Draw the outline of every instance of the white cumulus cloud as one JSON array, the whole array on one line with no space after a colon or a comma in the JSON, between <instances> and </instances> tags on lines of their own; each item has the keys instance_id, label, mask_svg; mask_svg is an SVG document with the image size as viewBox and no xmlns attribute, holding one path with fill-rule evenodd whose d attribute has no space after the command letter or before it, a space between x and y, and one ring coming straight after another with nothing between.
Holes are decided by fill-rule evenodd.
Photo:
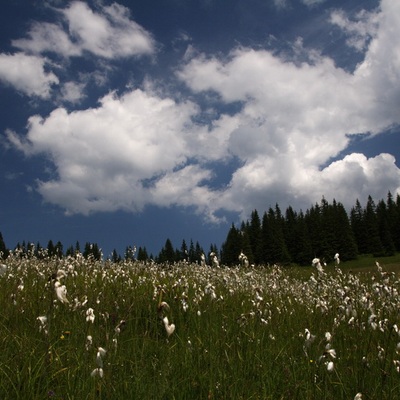
<instances>
[{"instance_id":1,"label":"white cumulus cloud","mask_svg":"<svg viewBox=\"0 0 400 400\"><path fill-rule=\"evenodd\" d=\"M27 38L13 40L11 44L24 51L39 54L46 52L52 52L66 57L81 56L85 51L100 57L108 59L144 55L152 55L155 51L155 42L150 33L130 18L129 10L125 7L116 3L109 6L103 6L97 11L93 11L85 2L73 1L67 8L57 10L63 16L63 21L52 23L35 22L32 26ZM62 22L68 26L67 30Z\"/></svg>"},{"instance_id":2,"label":"white cumulus cloud","mask_svg":"<svg viewBox=\"0 0 400 400\"><path fill-rule=\"evenodd\" d=\"M28 55L22 53L18 53L11 55L2 53L4 54L0 54L0 80L8 85L12 86L17 90L29 96L37 96L41 98L49 98L52 86L59 83L58 77L51 72L45 72L46 60L40 57Z\"/></svg>"},{"instance_id":3,"label":"white cumulus cloud","mask_svg":"<svg viewBox=\"0 0 400 400\"><path fill-rule=\"evenodd\" d=\"M48 180L38 182L38 190L46 201L59 205L71 213L80 213L87 214L94 211L110 211L120 209L135 211L142 209L148 203L166 206L173 204L199 205L203 208L205 201L202 197L208 193L191 192L197 185L210 177L210 173L198 167L183 168L189 157L195 157L199 149L190 147L192 131L198 129L190 123L191 116L197 113L197 108L193 103L187 102L177 103L168 98L163 98L149 91L136 89L120 97L110 94L102 98L99 107L80 111L68 112L63 108L56 109L46 119L36 115L29 119L28 132L25 139L10 131L7 132L9 142L29 155L40 154L48 154L55 167L56 174Z\"/></svg>"},{"instance_id":4,"label":"white cumulus cloud","mask_svg":"<svg viewBox=\"0 0 400 400\"><path fill-rule=\"evenodd\" d=\"M220 210L240 212L245 218L253 208L262 210L275 204L306 208L323 196L352 205L357 197L362 199L369 195L383 198L389 189L393 193L400 190L400 175L393 156L387 153L368 158L361 154L351 154L341 158L354 135L377 135L400 124L400 3L395 0L382 0L379 12L358 17L359 26L342 12L336 11L334 23L350 34L356 34L363 38L364 58L352 72L337 67L333 59L313 49L304 48L300 38L293 45L295 51L291 60L287 54L257 48L237 47L224 57L189 51L175 75L190 91L190 101L181 94L169 95L157 90L156 83L144 85L143 89L131 88L123 95L112 93L102 97L97 107L73 111L60 107L45 117L37 115L29 119L26 136L7 130L8 142L28 155L45 154L54 164L54 174L37 182L37 189L46 201L60 206L70 213L84 213L119 210L140 211L148 204L166 207L173 205L192 207L214 221ZM155 48L151 36L130 20L127 9L115 4L93 12L84 2L75 2L61 11L69 28L68 33L58 25L36 27L30 34L31 40L14 42L23 49L37 52L54 51L54 43L43 44L44 30L58 32L61 42L59 53L68 56L88 52L104 58L153 53ZM236 167L228 181L214 189L211 182L218 173L217 166L234 160ZM71 82L61 87L65 98L72 102L81 95L83 87ZM48 85L40 84L49 90L52 76L43 74ZM204 98L212 100L212 104L204 106ZM215 110L221 105L224 111Z\"/></svg>"}]
</instances>

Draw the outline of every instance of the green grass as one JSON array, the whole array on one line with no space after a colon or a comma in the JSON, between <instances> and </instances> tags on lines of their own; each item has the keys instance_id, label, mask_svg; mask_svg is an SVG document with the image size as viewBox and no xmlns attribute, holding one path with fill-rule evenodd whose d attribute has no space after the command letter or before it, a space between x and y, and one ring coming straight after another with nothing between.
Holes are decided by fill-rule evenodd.
<instances>
[{"instance_id":1,"label":"green grass","mask_svg":"<svg viewBox=\"0 0 400 400\"><path fill-rule=\"evenodd\" d=\"M400 364L398 295L400 290L397 275L387 271L399 263L400 257L379 260L384 270L380 273L371 257L341 264L340 269L328 265L323 274L310 267L236 269L215 269L183 264L171 266L146 265L142 263L103 264L80 259L51 260L21 259L16 256L7 260L8 270L0 279L0 399L287 399L352 399L360 391L365 399L395 399L400 388L400 376L397 368ZM67 275L59 281L67 287L68 304L60 303L55 293L53 281L47 278L59 269L63 269ZM161 319L165 316L177 327L169 337ZM93 323L86 320L86 312L90 306L96 315ZM90 376L102 364L104 376ZM108 352L97 360L98 346ZM45 315L48 321L43 327L38 318ZM170 306L160 310L159 305L163 300ZM310 332L312 340L307 340L306 329ZM333 370L328 370L328 362L333 362ZM332 335L327 341L326 332Z\"/></svg>"}]
</instances>

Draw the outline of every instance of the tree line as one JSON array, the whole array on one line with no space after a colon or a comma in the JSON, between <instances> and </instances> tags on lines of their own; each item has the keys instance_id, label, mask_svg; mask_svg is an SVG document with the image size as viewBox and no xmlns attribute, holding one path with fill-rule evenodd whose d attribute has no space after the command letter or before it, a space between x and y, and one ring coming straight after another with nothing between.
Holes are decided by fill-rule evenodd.
<instances>
[{"instance_id":1,"label":"tree line","mask_svg":"<svg viewBox=\"0 0 400 400\"><path fill-rule=\"evenodd\" d=\"M258 211L254 210L251 214L250 220L244 222L238 227L232 224L221 250L221 262L226 265L238 264L238 255L242 252L251 264L264 264L271 263L309 265L312 259L317 257L326 262L332 261L336 253L340 253L340 259L344 261L354 259L360 254L371 254L376 257L390 256L400 251L400 194L395 200L389 191L386 201L382 199L376 204L370 195L364 208L358 199L348 215L342 203L333 200L331 204L324 198L304 212L294 210L289 206L283 214L277 203L274 208L270 207L260 218Z\"/></svg>"},{"instance_id":2,"label":"tree line","mask_svg":"<svg viewBox=\"0 0 400 400\"><path fill-rule=\"evenodd\" d=\"M250 219L242 222L238 227L232 224L219 251L215 244L211 244L207 253L197 242L190 241L189 245L183 240L180 248L175 248L169 238L157 256L149 255L145 247L127 246L122 256L114 249L109 259L114 262L125 260L154 261L158 263L169 263L183 261L200 263L205 254L207 263L211 265L210 254L215 254L223 265L231 266L239 263L239 254L245 254L249 263L258 265L278 263L283 265L292 263L302 265L309 265L312 259L317 257L327 262L332 261L335 254L339 253L342 261L354 259L360 254L371 254L376 257L390 256L400 251L400 193L395 200L389 191L386 199L376 203L369 195L364 208L358 199L348 215L342 203L334 199L331 204L324 198L304 212L294 210L290 205L283 214L278 204L264 212L261 217L257 210L252 211ZM79 254L87 259L100 260L104 258L99 244L86 242L82 250L79 242L65 250L61 242L48 241L47 248L37 244L23 242L16 245L13 251L23 257L51 258L68 256L73 257ZM6 259L10 253L0 232L0 258Z\"/></svg>"}]
</instances>

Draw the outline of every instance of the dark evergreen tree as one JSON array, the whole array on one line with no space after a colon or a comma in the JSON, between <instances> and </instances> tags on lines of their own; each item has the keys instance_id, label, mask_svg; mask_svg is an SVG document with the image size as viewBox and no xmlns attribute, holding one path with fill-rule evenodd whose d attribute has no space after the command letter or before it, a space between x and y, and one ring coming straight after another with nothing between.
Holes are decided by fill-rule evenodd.
<instances>
[{"instance_id":1,"label":"dark evergreen tree","mask_svg":"<svg viewBox=\"0 0 400 400\"><path fill-rule=\"evenodd\" d=\"M85 247L83 254L83 255L86 259L95 260L99 261L102 257L101 248L100 250L97 244L98 243L92 243L86 242Z\"/></svg>"},{"instance_id":2,"label":"dark evergreen tree","mask_svg":"<svg viewBox=\"0 0 400 400\"><path fill-rule=\"evenodd\" d=\"M194 260L199 263L201 262L202 255L204 254L204 250L203 249L200 245L198 241L197 241L195 245L195 258Z\"/></svg>"},{"instance_id":3,"label":"dark evergreen tree","mask_svg":"<svg viewBox=\"0 0 400 400\"><path fill-rule=\"evenodd\" d=\"M252 256L251 258L245 253L251 263L260 264L261 262L261 221L257 210L254 210L251 214L250 224L248 230L248 234L251 247L251 252Z\"/></svg>"},{"instance_id":4,"label":"dark evergreen tree","mask_svg":"<svg viewBox=\"0 0 400 400\"><path fill-rule=\"evenodd\" d=\"M139 247L138 252L137 260L138 259L140 261L147 261L149 258L146 248L147 247Z\"/></svg>"},{"instance_id":5,"label":"dark evergreen tree","mask_svg":"<svg viewBox=\"0 0 400 400\"><path fill-rule=\"evenodd\" d=\"M177 254L179 257L179 261L184 260L188 261L189 255L189 253L187 245L185 239L183 239L182 242L180 250Z\"/></svg>"},{"instance_id":6,"label":"dark evergreen tree","mask_svg":"<svg viewBox=\"0 0 400 400\"><path fill-rule=\"evenodd\" d=\"M366 228L364 215L364 211L359 200L357 198L355 206L351 209L350 214L350 222L353 233L355 238L358 251L359 254L364 254L368 253L367 231Z\"/></svg>"},{"instance_id":7,"label":"dark evergreen tree","mask_svg":"<svg viewBox=\"0 0 400 400\"><path fill-rule=\"evenodd\" d=\"M135 261L136 251L136 247L134 246L133 248L130 244L129 246L126 246L126 247L124 255L125 260L130 261Z\"/></svg>"},{"instance_id":8,"label":"dark evergreen tree","mask_svg":"<svg viewBox=\"0 0 400 400\"><path fill-rule=\"evenodd\" d=\"M253 253L250 236L249 232L250 230L250 226L247 222L247 224L242 223L241 229L239 233L240 233L241 237L241 251L247 258L249 262L249 263L254 264L254 258ZM239 263L239 258L240 251L237 255L237 263Z\"/></svg>"},{"instance_id":9,"label":"dark evergreen tree","mask_svg":"<svg viewBox=\"0 0 400 400\"><path fill-rule=\"evenodd\" d=\"M166 241L164 246L161 251L159 255L158 260L161 264L166 262L171 263L175 262L176 258L175 250L174 249L171 240L168 238Z\"/></svg>"},{"instance_id":10,"label":"dark evergreen tree","mask_svg":"<svg viewBox=\"0 0 400 400\"><path fill-rule=\"evenodd\" d=\"M331 257L331 261L336 253L336 252L340 254L340 259L343 261L354 259L357 257L358 251L356 241L350 223L349 218L344 207L340 202L338 204L334 199L332 206L331 205L333 219L334 223L333 227L334 243L335 248L332 249Z\"/></svg>"},{"instance_id":11,"label":"dark evergreen tree","mask_svg":"<svg viewBox=\"0 0 400 400\"><path fill-rule=\"evenodd\" d=\"M9 255L9 250L7 248L5 243L3 239L2 233L0 231L0 259L6 259Z\"/></svg>"},{"instance_id":12,"label":"dark evergreen tree","mask_svg":"<svg viewBox=\"0 0 400 400\"><path fill-rule=\"evenodd\" d=\"M50 239L48 242L47 247L47 251L48 257L52 258L53 257L56 255L56 250L52 240Z\"/></svg>"},{"instance_id":13,"label":"dark evergreen tree","mask_svg":"<svg viewBox=\"0 0 400 400\"><path fill-rule=\"evenodd\" d=\"M307 228L302 210L298 215L291 206L286 210L285 225L285 240L292 262L302 265L309 265L313 257L313 255Z\"/></svg>"},{"instance_id":14,"label":"dark evergreen tree","mask_svg":"<svg viewBox=\"0 0 400 400\"><path fill-rule=\"evenodd\" d=\"M305 220L309 234L310 242L313 254L313 257L317 257L322 258L321 251L324 246L322 245L323 240L321 237L322 226L321 223L321 212L320 207L317 203L308 210L306 210L305 216Z\"/></svg>"},{"instance_id":15,"label":"dark evergreen tree","mask_svg":"<svg viewBox=\"0 0 400 400\"><path fill-rule=\"evenodd\" d=\"M371 196L368 196L368 201L364 213L364 217L366 233L367 248L367 252L371 254L376 257L380 257L386 255L381 241L379 232L378 221L376 213L376 207L374 202Z\"/></svg>"},{"instance_id":16,"label":"dark evergreen tree","mask_svg":"<svg viewBox=\"0 0 400 400\"><path fill-rule=\"evenodd\" d=\"M276 204L275 211L270 207L267 214L269 230L269 246L270 252L269 259L267 259L267 262L272 263L285 264L290 262L290 256L285 243L283 229L284 220L283 219L279 208Z\"/></svg>"},{"instance_id":17,"label":"dark evergreen tree","mask_svg":"<svg viewBox=\"0 0 400 400\"><path fill-rule=\"evenodd\" d=\"M37 242L35 250L35 256L39 259L43 259L45 256L45 252L43 248L42 247L39 242Z\"/></svg>"},{"instance_id":18,"label":"dark evergreen tree","mask_svg":"<svg viewBox=\"0 0 400 400\"><path fill-rule=\"evenodd\" d=\"M209 256L212 254L214 254L217 258L219 261L220 256L217 245L215 244L211 244L209 249L208 258L209 265L212 265L213 263L213 261L211 257Z\"/></svg>"},{"instance_id":19,"label":"dark evergreen tree","mask_svg":"<svg viewBox=\"0 0 400 400\"><path fill-rule=\"evenodd\" d=\"M388 226L395 249L395 251L400 251L400 208L394 200L392 195L389 190L387 198L387 216ZM400 198L399 193L397 196L399 200Z\"/></svg>"},{"instance_id":20,"label":"dark evergreen tree","mask_svg":"<svg viewBox=\"0 0 400 400\"><path fill-rule=\"evenodd\" d=\"M232 224L227 236L226 240L223 244L221 248L221 260L222 264L230 266L238 264L238 257L242 249L242 240L240 231Z\"/></svg>"},{"instance_id":21,"label":"dark evergreen tree","mask_svg":"<svg viewBox=\"0 0 400 400\"><path fill-rule=\"evenodd\" d=\"M71 244L67 249L65 253L66 256L69 257L74 257L75 255L74 247Z\"/></svg>"},{"instance_id":22,"label":"dark evergreen tree","mask_svg":"<svg viewBox=\"0 0 400 400\"><path fill-rule=\"evenodd\" d=\"M192 238L190 241L188 252L188 256L189 262L197 262L196 257L195 247Z\"/></svg>"},{"instance_id":23,"label":"dark evergreen tree","mask_svg":"<svg viewBox=\"0 0 400 400\"><path fill-rule=\"evenodd\" d=\"M112 257L111 259L113 263L118 263L122 261L122 258L118 253L116 249L113 249L112 253Z\"/></svg>"},{"instance_id":24,"label":"dark evergreen tree","mask_svg":"<svg viewBox=\"0 0 400 400\"><path fill-rule=\"evenodd\" d=\"M64 255L63 250L63 246L61 242L59 240L54 247L54 252L57 257L61 259L63 256Z\"/></svg>"},{"instance_id":25,"label":"dark evergreen tree","mask_svg":"<svg viewBox=\"0 0 400 400\"><path fill-rule=\"evenodd\" d=\"M380 239L384 250L384 255L389 256L394 255L395 251L395 246L392 238L391 231L389 224L389 219L388 210L386 204L384 200L380 200L377 205L376 210L377 221L379 234Z\"/></svg>"}]
</instances>

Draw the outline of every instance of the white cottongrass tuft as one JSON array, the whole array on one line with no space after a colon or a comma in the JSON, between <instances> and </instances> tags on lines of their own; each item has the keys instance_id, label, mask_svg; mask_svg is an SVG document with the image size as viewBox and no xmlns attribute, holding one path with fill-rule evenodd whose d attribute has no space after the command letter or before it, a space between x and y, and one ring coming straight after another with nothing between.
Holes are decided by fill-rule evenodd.
<instances>
[{"instance_id":1,"label":"white cottongrass tuft","mask_svg":"<svg viewBox=\"0 0 400 400\"><path fill-rule=\"evenodd\" d=\"M169 324L168 316L167 318L166 315L163 319L163 321L168 337L173 333L175 329L175 325L173 324Z\"/></svg>"},{"instance_id":2,"label":"white cottongrass tuft","mask_svg":"<svg viewBox=\"0 0 400 400\"><path fill-rule=\"evenodd\" d=\"M60 285L62 284L58 281L56 281L54 285L57 297L60 302L65 303L69 303L69 302L66 295L67 295L67 290L65 285Z\"/></svg>"},{"instance_id":3,"label":"white cottongrass tuft","mask_svg":"<svg viewBox=\"0 0 400 400\"><path fill-rule=\"evenodd\" d=\"M105 348L99 347L98 348L96 356L96 360L97 368L96 368L91 372L91 376L93 377L98 376L101 378L103 378L104 374L103 367L103 362L102 358L105 356L106 352Z\"/></svg>"},{"instance_id":4,"label":"white cottongrass tuft","mask_svg":"<svg viewBox=\"0 0 400 400\"><path fill-rule=\"evenodd\" d=\"M103 378L104 374L103 368L99 367L100 368L95 368L91 373L91 377L100 376L98 377Z\"/></svg>"},{"instance_id":5,"label":"white cottongrass tuft","mask_svg":"<svg viewBox=\"0 0 400 400\"><path fill-rule=\"evenodd\" d=\"M86 312L86 321L89 322L94 323L95 317L93 308L88 308Z\"/></svg>"},{"instance_id":6,"label":"white cottongrass tuft","mask_svg":"<svg viewBox=\"0 0 400 400\"><path fill-rule=\"evenodd\" d=\"M332 372L334 369L334 365L333 361L329 361L327 364L327 370L328 372Z\"/></svg>"}]
</instances>

